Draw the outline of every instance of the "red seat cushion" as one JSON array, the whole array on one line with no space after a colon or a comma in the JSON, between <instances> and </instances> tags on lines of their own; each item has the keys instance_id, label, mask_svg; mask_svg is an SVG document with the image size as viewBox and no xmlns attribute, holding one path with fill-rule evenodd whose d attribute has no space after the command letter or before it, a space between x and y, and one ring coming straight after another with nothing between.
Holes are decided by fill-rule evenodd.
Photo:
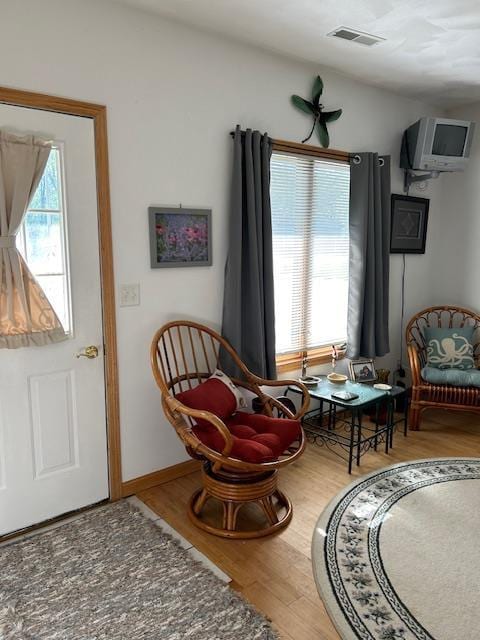
<instances>
[{"instance_id":1,"label":"red seat cushion","mask_svg":"<svg viewBox=\"0 0 480 640\"><path fill-rule=\"evenodd\" d=\"M295 420L272 418L264 415L252 414L241 412L234 413L237 406L237 401L235 396L224 383L217 379L211 378L191 390L177 394L176 398L183 404L194 409L209 411L224 421L232 436L233 444L230 456L247 462L258 463L274 461L300 436L301 431L300 422ZM206 420L196 419L193 431L200 441L210 448L221 453L225 445L224 439L219 431Z\"/></svg>"},{"instance_id":2,"label":"red seat cushion","mask_svg":"<svg viewBox=\"0 0 480 640\"><path fill-rule=\"evenodd\" d=\"M291 444L300 437L301 431L300 421L294 420L273 418L262 415L239 412L224 420L233 437L233 445L230 455L241 460L254 463L268 462L278 459ZM199 425L193 428L195 435L206 445L219 452L223 450L225 443L220 433L212 426L206 427Z\"/></svg>"},{"instance_id":3,"label":"red seat cushion","mask_svg":"<svg viewBox=\"0 0 480 640\"><path fill-rule=\"evenodd\" d=\"M274 418L261 414L250 414L243 412L237 412L225 421L230 430L235 425L245 425L250 427L258 434L270 434L275 435L278 439L278 444L274 448L280 450L277 456L281 454L296 440L300 437L301 431L301 426L300 421L296 420L279 418Z\"/></svg>"},{"instance_id":4,"label":"red seat cushion","mask_svg":"<svg viewBox=\"0 0 480 640\"><path fill-rule=\"evenodd\" d=\"M256 431L250 427L242 424L243 425L232 425L228 427L231 433L235 436L239 438L246 439L252 439L252 437L257 435Z\"/></svg>"},{"instance_id":5,"label":"red seat cushion","mask_svg":"<svg viewBox=\"0 0 480 640\"><path fill-rule=\"evenodd\" d=\"M281 440L279 436L273 433L261 433L263 434L258 434L252 437L251 440L256 443L259 443L269 448L275 456L277 458L282 455L285 449L282 445Z\"/></svg>"},{"instance_id":6,"label":"red seat cushion","mask_svg":"<svg viewBox=\"0 0 480 640\"><path fill-rule=\"evenodd\" d=\"M269 462L275 460L277 457L269 447L262 443L246 438L238 437L232 434L233 442L232 450L229 455L234 458L248 462L257 463ZM208 427L198 426L194 426L193 431L200 441L215 451L222 452L225 445L224 437L212 426Z\"/></svg>"}]
</instances>

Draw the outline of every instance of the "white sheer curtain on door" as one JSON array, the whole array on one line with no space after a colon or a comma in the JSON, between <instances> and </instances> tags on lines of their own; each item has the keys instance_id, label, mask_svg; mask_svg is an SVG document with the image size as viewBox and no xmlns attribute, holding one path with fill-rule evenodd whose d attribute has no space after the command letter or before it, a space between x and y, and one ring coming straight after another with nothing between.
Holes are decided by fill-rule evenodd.
<instances>
[{"instance_id":1,"label":"white sheer curtain on door","mask_svg":"<svg viewBox=\"0 0 480 640\"><path fill-rule=\"evenodd\" d=\"M66 339L66 334L57 316L39 284L34 277L16 247L16 238L31 201L45 169L52 145L50 141L30 135L20 136L0 130L0 348L14 348L30 346L41 346Z\"/></svg>"}]
</instances>

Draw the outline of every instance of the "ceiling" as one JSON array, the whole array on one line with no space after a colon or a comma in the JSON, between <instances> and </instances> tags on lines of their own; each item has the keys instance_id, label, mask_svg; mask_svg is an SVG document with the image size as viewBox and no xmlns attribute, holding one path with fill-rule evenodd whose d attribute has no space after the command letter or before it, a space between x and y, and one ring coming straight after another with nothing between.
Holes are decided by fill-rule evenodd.
<instances>
[{"instance_id":1,"label":"ceiling","mask_svg":"<svg viewBox=\"0 0 480 640\"><path fill-rule=\"evenodd\" d=\"M480 0L114 0L123 4L152 12L291 56L326 66L367 82L436 104L447 107L480 100ZM345 26L386 38L385 42L371 47L327 37L326 34L340 26Z\"/></svg>"}]
</instances>

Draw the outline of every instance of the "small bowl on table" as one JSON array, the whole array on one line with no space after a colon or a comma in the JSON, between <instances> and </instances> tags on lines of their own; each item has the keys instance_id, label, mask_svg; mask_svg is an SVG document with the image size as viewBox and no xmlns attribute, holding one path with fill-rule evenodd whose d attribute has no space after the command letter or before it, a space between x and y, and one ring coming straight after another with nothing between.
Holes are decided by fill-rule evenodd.
<instances>
[{"instance_id":1,"label":"small bowl on table","mask_svg":"<svg viewBox=\"0 0 480 640\"><path fill-rule=\"evenodd\" d=\"M347 375L331 372L333 373L328 374L327 377L328 381L337 384L345 384L345 383L348 379Z\"/></svg>"},{"instance_id":2,"label":"small bowl on table","mask_svg":"<svg viewBox=\"0 0 480 640\"><path fill-rule=\"evenodd\" d=\"M306 376L298 379L301 383L308 387L315 387L320 382L320 378L316 376Z\"/></svg>"},{"instance_id":3,"label":"small bowl on table","mask_svg":"<svg viewBox=\"0 0 480 640\"><path fill-rule=\"evenodd\" d=\"M377 383L372 386L375 388L375 389L383 391L390 391L392 388L392 386L388 384L382 383Z\"/></svg>"}]
</instances>

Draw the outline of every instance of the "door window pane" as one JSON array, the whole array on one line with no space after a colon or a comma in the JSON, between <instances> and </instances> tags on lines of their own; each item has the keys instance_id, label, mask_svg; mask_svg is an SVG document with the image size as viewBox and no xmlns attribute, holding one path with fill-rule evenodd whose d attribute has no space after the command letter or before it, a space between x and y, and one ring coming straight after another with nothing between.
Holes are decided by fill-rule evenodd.
<instances>
[{"instance_id":1,"label":"door window pane","mask_svg":"<svg viewBox=\"0 0 480 640\"><path fill-rule=\"evenodd\" d=\"M67 259L67 248L65 198L62 190L63 178L63 160L60 146L51 150L45 170L32 201L17 239L17 247L27 263L31 271L38 281L59 318L66 332L71 333L70 294L69 273Z\"/></svg>"},{"instance_id":2,"label":"door window pane","mask_svg":"<svg viewBox=\"0 0 480 640\"><path fill-rule=\"evenodd\" d=\"M30 211L27 215L24 224L24 229L26 245L26 260L32 272L37 275L58 274L62 274L64 270L62 232L62 222L60 213L37 212Z\"/></svg>"},{"instance_id":3,"label":"door window pane","mask_svg":"<svg viewBox=\"0 0 480 640\"><path fill-rule=\"evenodd\" d=\"M60 205L59 165L59 149L52 149L42 178L31 203L30 209L53 210L60 210Z\"/></svg>"}]
</instances>

